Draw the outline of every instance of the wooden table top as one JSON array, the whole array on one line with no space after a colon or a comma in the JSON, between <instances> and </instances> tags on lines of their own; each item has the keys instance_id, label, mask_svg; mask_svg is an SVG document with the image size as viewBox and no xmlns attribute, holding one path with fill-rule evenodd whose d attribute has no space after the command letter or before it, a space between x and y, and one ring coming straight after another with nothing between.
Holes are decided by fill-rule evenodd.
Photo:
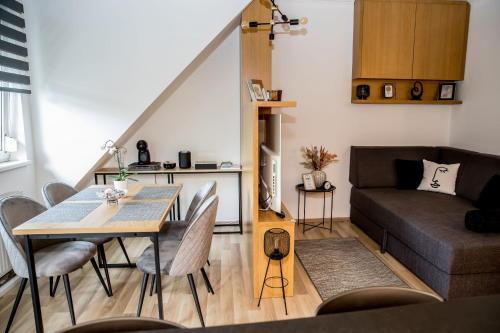
<instances>
[{"instance_id":1,"label":"wooden table top","mask_svg":"<svg viewBox=\"0 0 500 333\"><path fill-rule=\"evenodd\" d=\"M168 173L180 174L211 173L237 173L242 171L240 164L235 166L230 168L222 168L218 167L217 169L195 169L194 167L185 169L177 167L172 169L166 169L162 167L157 170L127 170L131 174L170 174ZM118 168L105 167L94 170L94 174L108 174L113 175L119 172Z\"/></svg>"},{"instance_id":2,"label":"wooden table top","mask_svg":"<svg viewBox=\"0 0 500 333\"><path fill-rule=\"evenodd\" d=\"M62 205L79 205L93 203L99 205L90 214L78 221L59 220L55 221L42 221L34 219L28 221L13 229L13 235L45 235L78 234L95 234L118 233L149 232L159 232L164 223L166 218L182 188L181 184L163 184L159 185L143 183L136 183L134 184L129 184L127 196L119 200L119 205L108 205L105 200L98 199L94 200L85 200L75 201L67 200L54 207ZM160 219L132 221L133 220L110 220L128 203L132 203L137 204L139 208L141 203L147 204L154 202L166 203ZM147 199L135 200L134 196L141 191L145 187L164 187L173 189L173 194L167 199ZM110 186L94 185L88 188L98 191Z\"/></svg>"}]
</instances>

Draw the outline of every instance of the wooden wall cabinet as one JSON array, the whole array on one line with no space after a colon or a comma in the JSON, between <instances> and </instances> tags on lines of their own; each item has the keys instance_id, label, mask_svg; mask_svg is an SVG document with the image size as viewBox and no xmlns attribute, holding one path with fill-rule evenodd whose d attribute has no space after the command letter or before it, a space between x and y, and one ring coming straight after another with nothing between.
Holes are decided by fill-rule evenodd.
<instances>
[{"instance_id":1,"label":"wooden wall cabinet","mask_svg":"<svg viewBox=\"0 0 500 333\"><path fill-rule=\"evenodd\" d=\"M445 80L452 81L463 80L465 62L470 5L466 1L422 0L356 0L355 5L353 59L353 79L394 79Z\"/></svg>"}]
</instances>

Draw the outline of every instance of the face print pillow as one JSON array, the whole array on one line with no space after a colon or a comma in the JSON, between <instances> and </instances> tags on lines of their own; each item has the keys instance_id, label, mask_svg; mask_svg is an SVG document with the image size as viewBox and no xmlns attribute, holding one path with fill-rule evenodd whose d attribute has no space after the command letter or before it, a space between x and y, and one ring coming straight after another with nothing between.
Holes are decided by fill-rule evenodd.
<instances>
[{"instance_id":1,"label":"face print pillow","mask_svg":"<svg viewBox=\"0 0 500 333\"><path fill-rule=\"evenodd\" d=\"M453 195L456 195L455 191L456 181L460 164L439 164L423 159L424 168L424 172L422 181L417 189L419 190L437 192Z\"/></svg>"}]
</instances>

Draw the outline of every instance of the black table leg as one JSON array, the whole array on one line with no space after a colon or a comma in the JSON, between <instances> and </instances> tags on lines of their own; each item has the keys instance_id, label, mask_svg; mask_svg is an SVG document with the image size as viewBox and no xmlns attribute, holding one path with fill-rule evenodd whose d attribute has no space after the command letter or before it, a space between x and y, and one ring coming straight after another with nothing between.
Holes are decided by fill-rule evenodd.
<instances>
[{"instance_id":1,"label":"black table leg","mask_svg":"<svg viewBox=\"0 0 500 333\"><path fill-rule=\"evenodd\" d=\"M240 234L243 234L243 226L242 207L242 175L240 171L238 174L238 187L239 205L239 228Z\"/></svg>"},{"instance_id":2,"label":"black table leg","mask_svg":"<svg viewBox=\"0 0 500 333\"><path fill-rule=\"evenodd\" d=\"M163 319L164 317L163 311L162 294L161 278L160 265L159 248L158 233L154 233L153 237L154 245L155 264L156 280L155 278L158 303L159 319Z\"/></svg>"},{"instance_id":3,"label":"black table leg","mask_svg":"<svg viewBox=\"0 0 500 333\"><path fill-rule=\"evenodd\" d=\"M300 196L301 192L299 189L298 194L298 198L297 213L297 222L299 226L300 224Z\"/></svg>"},{"instance_id":4,"label":"black table leg","mask_svg":"<svg viewBox=\"0 0 500 333\"><path fill-rule=\"evenodd\" d=\"M107 179L106 174L103 174L103 181L104 185L107 185Z\"/></svg>"},{"instance_id":5,"label":"black table leg","mask_svg":"<svg viewBox=\"0 0 500 333\"><path fill-rule=\"evenodd\" d=\"M35 323L36 332L41 333L44 331L43 326L43 322L40 303L37 281L36 269L35 264L32 245L32 242L29 236L25 236L25 253L26 253L28 269L30 285Z\"/></svg>"},{"instance_id":6,"label":"black table leg","mask_svg":"<svg viewBox=\"0 0 500 333\"><path fill-rule=\"evenodd\" d=\"M177 207L176 206L177 210L177 220L178 220L182 219L180 217L180 196L177 196L176 202L177 201L176 205Z\"/></svg>"},{"instance_id":7,"label":"black table leg","mask_svg":"<svg viewBox=\"0 0 500 333\"><path fill-rule=\"evenodd\" d=\"M96 174L94 174L94 177L95 185L98 185L98 175Z\"/></svg>"},{"instance_id":8,"label":"black table leg","mask_svg":"<svg viewBox=\"0 0 500 333\"><path fill-rule=\"evenodd\" d=\"M331 193L331 206L330 208L331 212L330 217L330 232L332 232L333 218L333 190Z\"/></svg>"},{"instance_id":9,"label":"black table leg","mask_svg":"<svg viewBox=\"0 0 500 333\"><path fill-rule=\"evenodd\" d=\"M326 198L326 192L323 192L324 197L323 200L323 209L322 220L322 224L324 227L325 219L325 214Z\"/></svg>"},{"instance_id":10,"label":"black table leg","mask_svg":"<svg viewBox=\"0 0 500 333\"><path fill-rule=\"evenodd\" d=\"M303 233L305 233L306 221L306 192L304 192L304 200L303 217Z\"/></svg>"}]
</instances>

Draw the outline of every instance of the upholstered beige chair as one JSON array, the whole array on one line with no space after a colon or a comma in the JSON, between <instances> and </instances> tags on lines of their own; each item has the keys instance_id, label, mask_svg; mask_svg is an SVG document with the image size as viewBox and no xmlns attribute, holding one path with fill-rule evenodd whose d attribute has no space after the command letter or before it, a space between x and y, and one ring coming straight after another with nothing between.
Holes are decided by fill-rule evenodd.
<instances>
[{"instance_id":1,"label":"upholstered beige chair","mask_svg":"<svg viewBox=\"0 0 500 333\"><path fill-rule=\"evenodd\" d=\"M208 198L216 194L217 185L215 181L209 181L200 188L194 196L186 213L185 219L180 221L172 221L165 224L161 232L159 239L160 241L171 240L181 240L187 228L191 222L196 212ZM215 294L208 277L203 267L201 271L207 288L210 293ZM153 275L149 293L150 297L153 294L155 282L155 275ZM210 267L210 262L207 258L207 263ZM153 241L152 237L150 241Z\"/></svg>"},{"instance_id":2,"label":"upholstered beige chair","mask_svg":"<svg viewBox=\"0 0 500 333\"><path fill-rule=\"evenodd\" d=\"M33 248L37 277L44 278L62 276L64 283L72 324L76 323L68 274L80 268L90 260L106 292L106 286L95 261L93 258L96 252L96 246L92 243L84 241L50 240L41 240L33 239ZM29 277L27 263L24 250L21 244L22 239L13 235L12 230L21 224L46 211L45 207L29 198L20 196L13 196L0 200L0 232L10 261L14 271L22 280L6 328L6 333L10 329Z\"/></svg>"},{"instance_id":3,"label":"upholstered beige chair","mask_svg":"<svg viewBox=\"0 0 500 333\"><path fill-rule=\"evenodd\" d=\"M201 324L204 326L203 316L200 305L193 276L193 274L202 269L208 258L211 245L218 204L218 196L212 196L204 202L194 215L190 224L180 241L174 240L162 241L160 244L160 267L162 274L172 276L187 276L191 289ZM136 316L140 316L145 292L147 285L149 276L156 273L155 267L154 248L151 244L142 254L137 263L137 268L144 273L141 286L140 297Z\"/></svg>"},{"instance_id":4,"label":"upholstered beige chair","mask_svg":"<svg viewBox=\"0 0 500 333\"><path fill-rule=\"evenodd\" d=\"M149 318L118 317L120 318L109 318L82 323L64 330L60 331L60 333L98 333L105 332L109 333L122 332L152 331L178 328L185 328L181 325L163 320Z\"/></svg>"},{"instance_id":5,"label":"upholstered beige chair","mask_svg":"<svg viewBox=\"0 0 500 333\"><path fill-rule=\"evenodd\" d=\"M52 182L44 185L42 189L42 194L47 207L52 207L77 194L77 190L71 186L61 182ZM112 240L112 238L106 237L94 238L82 238L81 240L94 243L97 247L98 261L104 269L105 274L108 286L109 296L112 296L113 292L108 269L108 265L104 248L104 244ZM117 237L118 242L129 265L132 267L128 254L121 238ZM54 287L53 285L52 278L50 282L51 296L55 294L59 277L57 277Z\"/></svg>"},{"instance_id":6,"label":"upholstered beige chair","mask_svg":"<svg viewBox=\"0 0 500 333\"><path fill-rule=\"evenodd\" d=\"M321 315L337 313L357 311L374 309L424 303L441 302L440 298L432 294L425 292L407 288L389 287L373 287L369 288L359 288L336 295L326 300L317 307L316 314L317 316Z\"/></svg>"}]
</instances>

